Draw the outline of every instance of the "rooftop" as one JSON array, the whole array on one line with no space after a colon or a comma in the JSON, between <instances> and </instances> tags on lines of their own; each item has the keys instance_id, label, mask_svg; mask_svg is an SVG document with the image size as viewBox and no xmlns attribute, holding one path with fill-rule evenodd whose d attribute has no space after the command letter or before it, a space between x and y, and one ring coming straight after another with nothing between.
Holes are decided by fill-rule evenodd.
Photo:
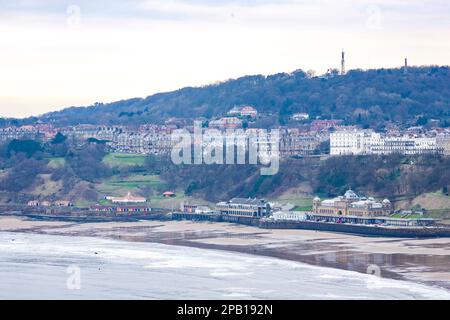
<instances>
[{"instance_id":1,"label":"rooftop","mask_svg":"<svg viewBox=\"0 0 450 320\"><path fill-rule=\"evenodd\" d=\"M255 205L264 204L267 202L263 199L251 198L232 198L229 202L229 203L236 204L242 204Z\"/></svg>"}]
</instances>

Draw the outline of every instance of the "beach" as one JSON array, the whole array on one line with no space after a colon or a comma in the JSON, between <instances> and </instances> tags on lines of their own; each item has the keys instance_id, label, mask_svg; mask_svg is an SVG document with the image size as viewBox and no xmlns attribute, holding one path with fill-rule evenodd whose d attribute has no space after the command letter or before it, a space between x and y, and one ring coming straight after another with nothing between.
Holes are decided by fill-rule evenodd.
<instances>
[{"instance_id":1,"label":"beach","mask_svg":"<svg viewBox=\"0 0 450 320\"><path fill-rule=\"evenodd\" d=\"M353 235L305 230L269 230L241 225L226 223L179 221L152 221L84 223L30 220L24 217L4 216L0 218L0 233L51 235L59 236L90 237L140 243L152 243L201 249L210 249L269 257L317 266L357 272L361 274L375 274L381 278L402 280L450 290L450 238L416 239L409 239L365 237Z\"/></svg>"}]
</instances>

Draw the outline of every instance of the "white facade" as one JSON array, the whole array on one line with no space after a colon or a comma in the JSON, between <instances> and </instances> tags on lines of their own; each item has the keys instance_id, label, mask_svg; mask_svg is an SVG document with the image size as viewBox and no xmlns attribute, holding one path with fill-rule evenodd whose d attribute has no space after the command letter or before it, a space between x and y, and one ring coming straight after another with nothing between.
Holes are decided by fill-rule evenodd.
<instances>
[{"instance_id":1,"label":"white facade","mask_svg":"<svg viewBox=\"0 0 450 320\"><path fill-rule=\"evenodd\" d=\"M228 113L228 115L245 117L249 117L253 118L257 116L258 112L257 111L254 107L250 106L243 106L239 107L233 107Z\"/></svg>"},{"instance_id":2,"label":"white facade","mask_svg":"<svg viewBox=\"0 0 450 320\"><path fill-rule=\"evenodd\" d=\"M277 211L279 212L275 212L269 217L271 220L280 221L304 221L307 219L307 215L305 213L301 212L287 211L289 212L283 211Z\"/></svg>"},{"instance_id":3,"label":"white facade","mask_svg":"<svg viewBox=\"0 0 450 320\"><path fill-rule=\"evenodd\" d=\"M295 121L297 121L308 120L309 118L309 114L305 113L296 113L292 115L291 119Z\"/></svg>"},{"instance_id":4,"label":"white facade","mask_svg":"<svg viewBox=\"0 0 450 320\"><path fill-rule=\"evenodd\" d=\"M437 141L436 137L420 137L407 135L399 136L385 136L370 130L342 130L334 132L330 134L330 155L354 155L375 154L379 155L396 153L408 155L431 153L438 152Z\"/></svg>"},{"instance_id":5,"label":"white facade","mask_svg":"<svg viewBox=\"0 0 450 320\"><path fill-rule=\"evenodd\" d=\"M367 154L368 144L372 139L373 131L369 130L353 130L342 130L336 131L330 134L330 155L350 155Z\"/></svg>"},{"instance_id":6,"label":"white facade","mask_svg":"<svg viewBox=\"0 0 450 320\"><path fill-rule=\"evenodd\" d=\"M437 138L436 142L438 150L443 154L447 156L450 156L450 134L440 134L442 135L438 135Z\"/></svg>"}]
</instances>

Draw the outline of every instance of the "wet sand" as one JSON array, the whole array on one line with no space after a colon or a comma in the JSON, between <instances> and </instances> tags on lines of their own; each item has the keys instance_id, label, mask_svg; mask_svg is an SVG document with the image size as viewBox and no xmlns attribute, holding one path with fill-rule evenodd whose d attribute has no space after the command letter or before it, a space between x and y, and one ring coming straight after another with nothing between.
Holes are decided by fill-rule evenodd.
<instances>
[{"instance_id":1,"label":"wet sand","mask_svg":"<svg viewBox=\"0 0 450 320\"><path fill-rule=\"evenodd\" d=\"M152 242L201 248L224 250L275 257L321 266L363 272L379 268L382 277L409 280L450 289L450 238L422 239L408 239L368 237L335 233L304 230L270 230L228 223L195 222L187 221L159 221L80 223L52 221L34 221L19 217L0 217L0 231L25 232L59 235L100 237L139 242Z\"/></svg>"}]
</instances>

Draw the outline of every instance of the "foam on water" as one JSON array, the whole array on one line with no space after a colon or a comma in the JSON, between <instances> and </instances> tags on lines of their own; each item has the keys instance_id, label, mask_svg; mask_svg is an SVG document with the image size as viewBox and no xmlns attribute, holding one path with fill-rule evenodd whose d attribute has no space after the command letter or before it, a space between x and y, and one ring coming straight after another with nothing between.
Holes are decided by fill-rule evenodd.
<instances>
[{"instance_id":1,"label":"foam on water","mask_svg":"<svg viewBox=\"0 0 450 320\"><path fill-rule=\"evenodd\" d=\"M446 290L403 281L392 280L354 272L314 266L285 260L220 251L147 243L128 242L86 237L73 237L12 233L0 233L0 298L29 298L34 299L51 298L74 299L84 298L95 299L142 299L226 299L230 298L263 299L450 299L450 292ZM74 265L81 269L81 288L77 290L69 290L66 285L68 276L67 267Z\"/></svg>"}]
</instances>

